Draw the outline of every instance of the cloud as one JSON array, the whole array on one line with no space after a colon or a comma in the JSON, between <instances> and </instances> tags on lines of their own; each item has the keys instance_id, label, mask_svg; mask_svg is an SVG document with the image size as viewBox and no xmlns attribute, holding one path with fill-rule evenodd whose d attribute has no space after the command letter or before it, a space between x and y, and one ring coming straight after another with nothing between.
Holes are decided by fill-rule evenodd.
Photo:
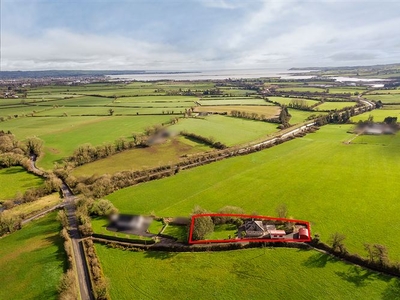
<instances>
[{"instance_id":1,"label":"cloud","mask_svg":"<svg viewBox=\"0 0 400 300\"><path fill-rule=\"evenodd\" d=\"M32 1L27 7L28 14L14 5L12 1L6 0L7 6L2 13L1 51L1 70L52 69L127 69L180 70L282 67L388 63L400 61L399 38L400 19L398 15L400 2L387 1L384 5L366 0L361 6L359 1L332 1L306 2L298 0L256 0L252 1L230 0L176 0L168 4L151 1L120 1L118 10L110 0L82 1L82 13L78 14L69 6L65 7L48 0ZM68 1L59 1L67 6ZM63 9L68 9L68 13L63 14Z\"/></svg>"},{"instance_id":2,"label":"cloud","mask_svg":"<svg viewBox=\"0 0 400 300\"><path fill-rule=\"evenodd\" d=\"M199 3L206 7L212 8L227 9L235 9L243 6L243 1L227 0L197 0Z\"/></svg>"},{"instance_id":3,"label":"cloud","mask_svg":"<svg viewBox=\"0 0 400 300\"><path fill-rule=\"evenodd\" d=\"M191 59L189 55L185 55L168 45L144 42L120 36L108 35L90 35L73 33L67 30L61 29L55 29L47 31L41 38L34 37L30 38L7 34L3 35L2 59L1 63L3 69L45 69L54 66L58 68L75 69L85 69L89 68L100 69L134 69L147 68L154 69L167 67L168 68L186 63L190 63Z\"/></svg>"},{"instance_id":4,"label":"cloud","mask_svg":"<svg viewBox=\"0 0 400 300\"><path fill-rule=\"evenodd\" d=\"M343 53L337 53L330 56L328 57L330 58L334 61L357 61L372 60L377 58L378 56L377 54L369 53L346 52L345 52Z\"/></svg>"}]
</instances>

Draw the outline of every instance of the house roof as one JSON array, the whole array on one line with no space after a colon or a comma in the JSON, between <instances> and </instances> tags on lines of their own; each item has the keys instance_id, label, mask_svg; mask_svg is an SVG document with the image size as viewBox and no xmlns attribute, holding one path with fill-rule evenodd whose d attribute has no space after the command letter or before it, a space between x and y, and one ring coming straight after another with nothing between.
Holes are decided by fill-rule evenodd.
<instances>
[{"instance_id":1,"label":"house roof","mask_svg":"<svg viewBox=\"0 0 400 300\"><path fill-rule=\"evenodd\" d=\"M304 228L300 228L299 230L299 234L302 235L304 235L309 236L308 229Z\"/></svg>"},{"instance_id":2,"label":"house roof","mask_svg":"<svg viewBox=\"0 0 400 300\"><path fill-rule=\"evenodd\" d=\"M268 230L268 232L272 235L286 235L286 232L283 230Z\"/></svg>"}]
</instances>

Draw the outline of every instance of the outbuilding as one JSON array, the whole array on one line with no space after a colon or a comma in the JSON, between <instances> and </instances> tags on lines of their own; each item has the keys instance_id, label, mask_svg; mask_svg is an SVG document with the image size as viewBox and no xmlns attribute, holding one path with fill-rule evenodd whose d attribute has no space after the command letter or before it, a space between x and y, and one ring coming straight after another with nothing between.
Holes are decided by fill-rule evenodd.
<instances>
[{"instance_id":1,"label":"outbuilding","mask_svg":"<svg viewBox=\"0 0 400 300\"><path fill-rule=\"evenodd\" d=\"M283 239L285 237L286 233L284 230L268 230L269 235L270 233L270 238L273 239Z\"/></svg>"},{"instance_id":2,"label":"outbuilding","mask_svg":"<svg viewBox=\"0 0 400 300\"><path fill-rule=\"evenodd\" d=\"M308 229L304 228L300 228L299 231L299 239L309 239L309 233Z\"/></svg>"}]
</instances>

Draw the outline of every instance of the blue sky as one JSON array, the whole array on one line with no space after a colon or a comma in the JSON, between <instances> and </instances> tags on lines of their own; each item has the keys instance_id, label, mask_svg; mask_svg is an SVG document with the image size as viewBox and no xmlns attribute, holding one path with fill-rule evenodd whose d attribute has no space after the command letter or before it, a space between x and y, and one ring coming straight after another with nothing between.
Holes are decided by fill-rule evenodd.
<instances>
[{"instance_id":1,"label":"blue sky","mask_svg":"<svg viewBox=\"0 0 400 300\"><path fill-rule=\"evenodd\" d=\"M307 1L301 0L134 0L28 0L1 0L1 70L85 69L130 69L179 70L264 68L283 68L313 66L365 65L400 62L400 1L334 0Z\"/></svg>"}]
</instances>

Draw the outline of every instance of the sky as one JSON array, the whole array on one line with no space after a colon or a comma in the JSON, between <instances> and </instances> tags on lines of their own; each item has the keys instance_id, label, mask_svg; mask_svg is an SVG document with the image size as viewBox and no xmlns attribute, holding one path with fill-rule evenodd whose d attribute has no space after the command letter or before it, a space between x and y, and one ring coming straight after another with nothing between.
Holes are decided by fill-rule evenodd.
<instances>
[{"instance_id":1,"label":"sky","mask_svg":"<svg viewBox=\"0 0 400 300\"><path fill-rule=\"evenodd\" d=\"M377 1L357 0L145 0L0 0L1 33L1 50L0 65L2 71L19 70L79 69L90 70L200 70L272 68L361 65L400 63L400 0Z\"/></svg>"}]
</instances>

